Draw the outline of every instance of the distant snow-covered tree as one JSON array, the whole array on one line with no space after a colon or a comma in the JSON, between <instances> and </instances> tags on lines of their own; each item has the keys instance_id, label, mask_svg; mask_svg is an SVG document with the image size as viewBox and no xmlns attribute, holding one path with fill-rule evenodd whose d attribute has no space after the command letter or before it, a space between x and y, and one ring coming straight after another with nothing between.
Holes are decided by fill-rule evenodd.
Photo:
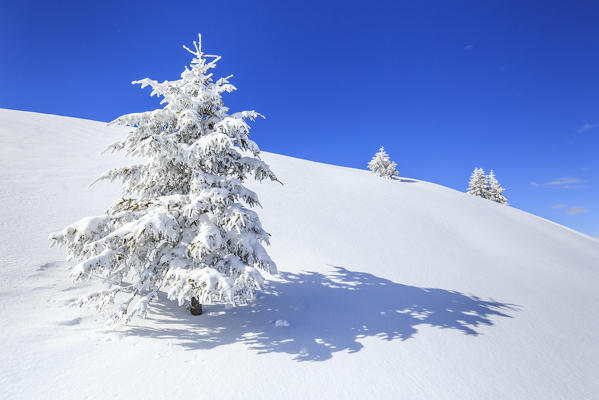
<instances>
[{"instance_id":1,"label":"distant snow-covered tree","mask_svg":"<svg viewBox=\"0 0 599 400\"><path fill-rule=\"evenodd\" d=\"M497 180L492 169L489 175L485 175L484 170L476 167L471 176L467 193L500 203L508 205L507 198L503 195L504 189Z\"/></svg>"},{"instance_id":2,"label":"distant snow-covered tree","mask_svg":"<svg viewBox=\"0 0 599 400\"><path fill-rule=\"evenodd\" d=\"M506 198L503 194L505 189L500 185L496 178L493 169L488 176L488 199L502 204L508 205L508 202Z\"/></svg>"},{"instance_id":3,"label":"distant snow-covered tree","mask_svg":"<svg viewBox=\"0 0 599 400\"><path fill-rule=\"evenodd\" d=\"M390 161L388 154L384 150L382 146L369 163L368 168L375 174L381 177L392 178L399 175L399 172L396 167L398 165L394 162Z\"/></svg>"},{"instance_id":4,"label":"distant snow-covered tree","mask_svg":"<svg viewBox=\"0 0 599 400\"><path fill-rule=\"evenodd\" d=\"M487 199L489 192L488 182L487 178L483 169L479 168L475 168L471 176L467 193L469 194Z\"/></svg>"},{"instance_id":5,"label":"distant snow-covered tree","mask_svg":"<svg viewBox=\"0 0 599 400\"><path fill-rule=\"evenodd\" d=\"M247 122L259 116L254 110L232 113L223 105L222 94L236 90L226 77L214 81L211 71L221 57L203 54L200 37L193 51L184 46L195 57L177 80L160 82L146 78L132 83L152 87L151 95L162 97L163 108L152 111L123 115L111 123L131 127L130 131L124 139L111 145L109 149L140 157L146 162L107 171L98 180L120 180L124 183L122 199L100 216L85 218L49 236L51 244L66 246L67 259L81 261L72 268L72 277L76 282L98 277L108 284L106 288L80 298L75 303L81 306L94 302L99 309L118 298L120 305L112 318L126 323L135 315L145 316L149 304L161 289L180 304L191 304L191 314L201 314L201 304L227 303L234 305L245 304L252 299L264 280L261 271L276 274L276 266L263 247L269 240L269 235L263 230L258 215L248 208L259 204L257 195L242 184L249 174L259 181L266 179L278 180L267 164L259 159L260 148L249 138L250 128Z\"/></svg>"}]
</instances>

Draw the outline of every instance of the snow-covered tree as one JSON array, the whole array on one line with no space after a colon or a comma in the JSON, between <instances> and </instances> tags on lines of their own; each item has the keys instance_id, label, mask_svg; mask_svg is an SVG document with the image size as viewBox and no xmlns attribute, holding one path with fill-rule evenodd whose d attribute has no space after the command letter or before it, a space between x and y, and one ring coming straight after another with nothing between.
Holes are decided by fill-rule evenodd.
<instances>
[{"instance_id":1,"label":"snow-covered tree","mask_svg":"<svg viewBox=\"0 0 599 400\"><path fill-rule=\"evenodd\" d=\"M222 94L236 90L226 77L214 81L211 71L221 57L203 54L200 37L193 50L185 47L195 57L177 80L160 82L146 78L132 83L152 87L151 95L162 97L163 108L147 112L123 115L111 123L132 128L125 138L111 145L109 149L140 157L146 162L107 171L98 180L121 180L123 184L123 197L101 216L85 218L50 236L51 244L66 246L67 259L81 261L72 268L72 277L76 282L98 277L107 284L106 288L80 298L75 303L81 306L94 302L99 309L117 299L120 304L112 318L126 323L135 315L145 316L149 304L161 289L181 305L191 303L192 314L201 314L201 304L227 303L241 306L252 299L263 281L262 271L273 274L278 270L263 246L269 242L269 235L263 230L258 215L248 208L259 204L257 195L242 184L245 178L252 175L258 182L266 179L277 180L267 164L259 159L259 148L249 137L250 128L246 120L252 120L261 115L253 111L230 113L223 103Z\"/></svg>"},{"instance_id":2,"label":"snow-covered tree","mask_svg":"<svg viewBox=\"0 0 599 400\"><path fill-rule=\"evenodd\" d=\"M508 205L508 202L506 198L503 194L505 189L500 185L496 178L493 169L488 176L488 199L499 203Z\"/></svg>"},{"instance_id":3,"label":"snow-covered tree","mask_svg":"<svg viewBox=\"0 0 599 400\"><path fill-rule=\"evenodd\" d=\"M503 204L508 204L506 197L503 195L504 189L497 180L492 169L489 175L485 175L484 170L476 167L471 176L467 193Z\"/></svg>"},{"instance_id":4,"label":"snow-covered tree","mask_svg":"<svg viewBox=\"0 0 599 400\"><path fill-rule=\"evenodd\" d=\"M398 165L394 162L390 161L388 154L384 151L384 147L381 147L379 150L368 164L368 168L375 174L381 177L389 178L390 179L400 174L396 167Z\"/></svg>"},{"instance_id":5,"label":"snow-covered tree","mask_svg":"<svg viewBox=\"0 0 599 400\"><path fill-rule=\"evenodd\" d=\"M469 194L487 199L489 190L487 178L483 169L479 168L475 168L471 176L467 193Z\"/></svg>"}]
</instances>

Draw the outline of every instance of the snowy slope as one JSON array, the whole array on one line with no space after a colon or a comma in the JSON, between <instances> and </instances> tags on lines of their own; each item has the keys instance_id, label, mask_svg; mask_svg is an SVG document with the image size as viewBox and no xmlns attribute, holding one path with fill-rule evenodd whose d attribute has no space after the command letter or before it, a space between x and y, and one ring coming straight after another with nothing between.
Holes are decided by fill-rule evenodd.
<instances>
[{"instance_id":1,"label":"snowy slope","mask_svg":"<svg viewBox=\"0 0 599 400\"><path fill-rule=\"evenodd\" d=\"M125 131L98 122L0 109L0 190L2 228L0 232L0 385L4 399L205 398L273 398L592 399L599 393L599 242L536 216L427 182L410 179L387 181L364 171L316 163L273 154L263 156L284 184L251 184L261 197L263 226L273 235L269 251L282 273L252 306L227 310L219 306L206 306L207 313L197 318L168 301L155 305L146 320L135 320L128 328L108 329L103 324L105 316L63 306L86 289L70 286L61 249L48 249L47 235L84 216L99 214L120 196L118 185L86 186L102 171L124 161L122 157L99 153Z\"/></svg>"}]
</instances>

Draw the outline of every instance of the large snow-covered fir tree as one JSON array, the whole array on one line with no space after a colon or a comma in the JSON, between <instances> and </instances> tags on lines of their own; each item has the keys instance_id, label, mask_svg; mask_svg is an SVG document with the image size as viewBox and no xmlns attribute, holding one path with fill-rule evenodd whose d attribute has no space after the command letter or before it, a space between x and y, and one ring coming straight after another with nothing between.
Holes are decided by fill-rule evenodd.
<instances>
[{"instance_id":1,"label":"large snow-covered fir tree","mask_svg":"<svg viewBox=\"0 0 599 400\"><path fill-rule=\"evenodd\" d=\"M396 167L397 165L396 163L391 161L388 155L384 150L384 147L381 147L368 164L368 168L375 174L381 177L389 178L390 179L400 174Z\"/></svg>"},{"instance_id":2,"label":"large snow-covered fir tree","mask_svg":"<svg viewBox=\"0 0 599 400\"><path fill-rule=\"evenodd\" d=\"M95 303L98 309L118 299L120 304L112 318L126 323L135 315L145 316L149 304L161 289L180 305L191 304L192 314L201 314L201 304L227 303L241 306L252 299L264 280L260 271L275 274L276 266L262 246L268 243L269 235L263 230L258 215L248 208L259 204L257 195L242 185L249 174L259 181L266 179L277 180L267 164L259 159L259 148L249 137L250 128L247 122L259 116L254 110L232 113L223 104L222 93L236 90L227 77L214 81L211 71L221 57L203 54L200 37L193 50L183 47L195 56L178 80L159 82L146 78L132 83L152 87L151 95L162 97L163 108L152 111L121 116L111 123L132 128L126 137L108 148L143 158L146 162L106 171L98 180L123 180L123 198L100 216L85 218L50 236L51 244L66 246L67 259L81 261L72 268L72 277L76 282L98 277L108 285L105 289L80 298L75 304Z\"/></svg>"},{"instance_id":3,"label":"large snow-covered fir tree","mask_svg":"<svg viewBox=\"0 0 599 400\"><path fill-rule=\"evenodd\" d=\"M496 178L493 170L491 170L488 176L488 199L502 204L508 205L507 199L503 193L505 189L500 185Z\"/></svg>"},{"instance_id":4,"label":"large snow-covered fir tree","mask_svg":"<svg viewBox=\"0 0 599 400\"><path fill-rule=\"evenodd\" d=\"M469 194L487 199L489 193L488 180L483 169L479 168L475 168L471 176L467 193Z\"/></svg>"}]
</instances>

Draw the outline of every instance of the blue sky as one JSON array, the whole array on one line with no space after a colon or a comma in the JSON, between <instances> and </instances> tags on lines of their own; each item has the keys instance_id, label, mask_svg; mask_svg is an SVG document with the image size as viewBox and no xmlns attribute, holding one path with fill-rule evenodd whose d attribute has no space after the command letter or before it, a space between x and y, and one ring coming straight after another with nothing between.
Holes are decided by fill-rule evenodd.
<instances>
[{"instance_id":1,"label":"blue sky","mask_svg":"<svg viewBox=\"0 0 599 400\"><path fill-rule=\"evenodd\" d=\"M253 136L263 150L328 163L363 168L382 144L399 166L401 175L427 180L464 191L472 168L494 169L512 205L594 236L599 234L599 2L503 1L336 2L323 0L294 2L202 1L123 2L3 2L0 8L0 107L108 121L122 114L156 108L157 100L129 82L138 78L176 79L191 57L180 45L191 43L201 31L207 52L224 56L215 73L225 76L234 73L233 83L240 89L225 99L232 110L255 109L268 117L254 124Z\"/></svg>"}]
</instances>

